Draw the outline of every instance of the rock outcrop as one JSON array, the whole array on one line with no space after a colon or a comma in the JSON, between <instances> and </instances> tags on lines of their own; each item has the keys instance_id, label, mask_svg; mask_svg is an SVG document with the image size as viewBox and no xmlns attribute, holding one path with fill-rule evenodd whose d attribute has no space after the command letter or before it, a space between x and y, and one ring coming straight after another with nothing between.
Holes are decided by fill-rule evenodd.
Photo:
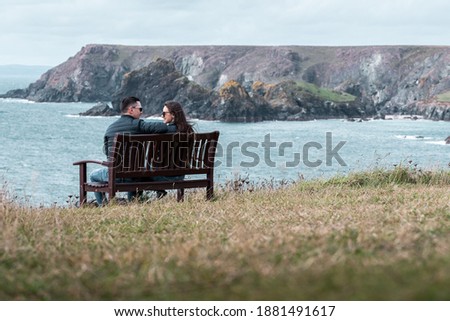
<instances>
[{"instance_id":1,"label":"rock outcrop","mask_svg":"<svg viewBox=\"0 0 450 321\"><path fill-rule=\"evenodd\" d=\"M411 104L405 108L400 109L404 114L408 111L414 114L422 115L426 118L436 120L450 121L450 102L427 101L416 102Z\"/></svg>"},{"instance_id":2,"label":"rock outcrop","mask_svg":"<svg viewBox=\"0 0 450 321\"><path fill-rule=\"evenodd\" d=\"M8 92L6 96L29 99L30 100L40 102L48 101L53 102L79 102L110 101L111 95L119 88L123 75L134 68L128 63L121 58L122 50L113 46L99 46L92 45L84 47L76 56L70 58L64 63L56 67L49 70L41 76L39 80L31 84L27 89Z\"/></svg>"},{"instance_id":3,"label":"rock outcrop","mask_svg":"<svg viewBox=\"0 0 450 321\"><path fill-rule=\"evenodd\" d=\"M308 120L330 118L362 117L366 112L358 108L359 103L349 96L348 101L337 102L321 98L311 90L304 86L300 85L296 82L291 80L269 85L259 82L254 83L252 88L253 92L253 97L258 97L258 101L263 101L269 108L272 119L283 120Z\"/></svg>"},{"instance_id":4,"label":"rock outcrop","mask_svg":"<svg viewBox=\"0 0 450 321\"><path fill-rule=\"evenodd\" d=\"M439 95L450 93L450 46L383 46L349 47L269 46L144 46L88 45L64 63L48 71L37 81L24 90L9 91L4 97L24 98L36 101L53 101L58 102L81 101L87 102L116 100L119 95L139 87L139 93L146 95L144 99L150 113L156 112L164 99L182 99L192 116L202 118L217 118L253 121L269 118L280 119L302 119L340 117L382 116L389 113L418 114L430 119L449 120L449 102L438 99ZM330 100L311 92L306 92L294 84L305 82L336 92L350 94L357 98L350 101ZM169 75L168 71L160 70L165 76L161 78L154 66L148 67L159 58L170 61L175 70ZM146 75L146 90L139 84L133 83L136 73ZM248 114L238 116L244 107ZM165 82L156 85L155 79Z\"/></svg>"},{"instance_id":5,"label":"rock outcrop","mask_svg":"<svg viewBox=\"0 0 450 321\"><path fill-rule=\"evenodd\" d=\"M249 94L240 83L234 80L232 80L227 82L219 89L218 94L213 101L212 106L212 110L215 112L214 117L222 121L235 122L255 122L264 120L270 117L268 114L267 106L263 104L259 104L252 100Z\"/></svg>"},{"instance_id":6,"label":"rock outcrop","mask_svg":"<svg viewBox=\"0 0 450 321\"><path fill-rule=\"evenodd\" d=\"M192 117L196 117L199 113L208 118L207 113L210 107L210 98L212 91L205 88L190 80L178 71L177 71L173 62L159 57L156 61L152 62L146 67L133 71L124 75L121 87L112 95L112 103L115 111L120 112L120 102L123 97L131 95L140 97L143 108L144 115L159 115L162 110L164 102L171 100L176 100L181 103L185 111Z\"/></svg>"},{"instance_id":7,"label":"rock outcrop","mask_svg":"<svg viewBox=\"0 0 450 321\"><path fill-rule=\"evenodd\" d=\"M110 106L106 103L99 103L94 106L85 112L79 113L80 116L115 116L120 114L119 112L115 110Z\"/></svg>"}]
</instances>

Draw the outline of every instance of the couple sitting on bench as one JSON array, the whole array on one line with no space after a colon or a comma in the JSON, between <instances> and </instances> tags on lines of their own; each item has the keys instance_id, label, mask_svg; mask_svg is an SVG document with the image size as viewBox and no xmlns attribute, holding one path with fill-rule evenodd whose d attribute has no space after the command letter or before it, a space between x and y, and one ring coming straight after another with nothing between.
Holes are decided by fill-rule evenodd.
<instances>
[{"instance_id":1,"label":"couple sitting on bench","mask_svg":"<svg viewBox=\"0 0 450 321\"><path fill-rule=\"evenodd\" d=\"M110 156L116 134L121 133L130 135L141 134L185 133L193 133L192 125L187 122L184 112L180 103L173 101L169 101L164 104L162 113L163 123L155 122L147 122L140 118L142 113L142 108L140 100L135 97L131 96L123 99L121 103L121 117L107 128L104 138L103 150L105 154ZM90 175L90 181L96 183L108 183L108 167L104 167L93 171ZM179 176L155 176L147 178L148 181L174 181L183 179L184 175ZM96 191L95 194L96 201L98 206L102 206L106 202L105 193ZM142 195L142 191L128 191L128 200L130 201L134 198ZM157 197L160 198L168 193L164 190L157 190ZM133 179L122 178L122 182L133 181Z\"/></svg>"}]
</instances>

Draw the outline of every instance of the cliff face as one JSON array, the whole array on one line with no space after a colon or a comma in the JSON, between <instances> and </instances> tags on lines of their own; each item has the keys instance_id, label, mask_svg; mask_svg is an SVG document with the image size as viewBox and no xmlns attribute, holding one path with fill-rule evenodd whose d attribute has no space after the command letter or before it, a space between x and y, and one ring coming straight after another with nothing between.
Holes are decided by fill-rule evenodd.
<instances>
[{"instance_id":1,"label":"cliff face","mask_svg":"<svg viewBox=\"0 0 450 321\"><path fill-rule=\"evenodd\" d=\"M336 59L330 62L313 65L306 70L307 80L324 87L333 88L355 94L384 112L392 112L413 105L418 102L435 100L437 95L450 90L450 47L367 47L365 48L339 48L336 52Z\"/></svg>"},{"instance_id":2,"label":"cliff face","mask_svg":"<svg viewBox=\"0 0 450 321\"><path fill-rule=\"evenodd\" d=\"M322 99L303 86L293 80L283 81L274 85L256 81L249 90L236 80L227 81L217 90L208 89L189 79L177 70L173 61L159 58L147 66L124 75L121 87L112 97L113 108L115 112L120 113L120 102L123 97L130 95L136 95L141 99L144 115L159 115L165 102L169 100L178 100L183 106L185 111L190 117L231 122L255 122L265 120L305 120L321 118L352 117L361 116L365 114L356 107L358 104L354 102L336 103ZM88 114L98 113L99 107L91 109Z\"/></svg>"},{"instance_id":3,"label":"cliff face","mask_svg":"<svg viewBox=\"0 0 450 321\"><path fill-rule=\"evenodd\" d=\"M131 72L124 75L122 84L119 90L111 95L113 107L116 111L120 112L120 102L123 97L130 95L138 96L141 100L143 105L143 112L150 115L159 114L162 110L164 102L170 100L177 100L182 104L187 114L195 116L195 112L209 109L211 91L191 81L184 75L177 71L173 62L165 59L158 58L156 61L143 68Z\"/></svg>"},{"instance_id":4,"label":"cliff face","mask_svg":"<svg viewBox=\"0 0 450 321\"><path fill-rule=\"evenodd\" d=\"M264 119L302 119L384 114L399 112L420 114L433 119L449 120L450 104L444 101L438 102L437 95L450 91L450 47L416 47L412 46L368 47L244 46L187 46L141 47L110 45L87 45L78 53L62 64L48 71L27 89L8 92L5 96L24 98L37 101L114 101L126 94L134 94L144 99L148 103L149 113L159 111L164 100L176 99L184 103L191 116L204 118L254 121ZM298 82L305 82L334 91L349 93L357 98L352 102L341 102L324 99L299 89ZM153 65L159 57L171 62L170 71L160 63Z\"/></svg>"},{"instance_id":5,"label":"cliff face","mask_svg":"<svg viewBox=\"0 0 450 321\"><path fill-rule=\"evenodd\" d=\"M91 102L101 100L105 100L113 94L119 87L124 73L130 70L130 66L120 59L121 51L113 47L97 46L85 46L76 56L70 58L64 63L44 73L39 80L32 84L25 91L13 91L17 97L40 102L46 101L57 102L80 102L78 101Z\"/></svg>"}]
</instances>

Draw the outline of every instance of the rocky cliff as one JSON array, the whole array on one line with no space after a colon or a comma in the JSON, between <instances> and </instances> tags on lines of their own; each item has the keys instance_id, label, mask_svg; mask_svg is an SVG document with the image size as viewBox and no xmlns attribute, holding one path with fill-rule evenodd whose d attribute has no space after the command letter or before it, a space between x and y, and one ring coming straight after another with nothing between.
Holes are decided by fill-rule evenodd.
<instances>
[{"instance_id":1,"label":"rocky cliff","mask_svg":"<svg viewBox=\"0 0 450 321\"><path fill-rule=\"evenodd\" d=\"M445 98L450 90L450 47L391 46L357 47L258 46L150 46L88 45L64 63L48 71L37 81L24 90L9 91L5 96L23 98L38 101L83 101L87 102L112 101L115 108L121 96L132 94L141 97L149 114L160 112L162 102L171 99L181 100L191 117L232 121L255 121L267 119L304 119L342 117L361 117L394 113L417 114L433 119L450 120L450 99Z\"/></svg>"}]
</instances>

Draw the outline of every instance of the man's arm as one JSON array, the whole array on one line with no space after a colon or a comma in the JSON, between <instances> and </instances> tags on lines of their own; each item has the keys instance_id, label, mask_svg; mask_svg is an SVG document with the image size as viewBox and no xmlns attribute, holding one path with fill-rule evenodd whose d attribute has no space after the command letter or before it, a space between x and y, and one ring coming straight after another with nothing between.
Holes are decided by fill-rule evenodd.
<instances>
[{"instance_id":1,"label":"man's arm","mask_svg":"<svg viewBox=\"0 0 450 321\"><path fill-rule=\"evenodd\" d=\"M168 129L168 133L173 133L177 132L177 126L174 124L170 124L166 125Z\"/></svg>"},{"instance_id":2,"label":"man's arm","mask_svg":"<svg viewBox=\"0 0 450 321\"><path fill-rule=\"evenodd\" d=\"M143 133L149 133L149 134L153 133L157 134L158 133L167 133L168 131L168 127L166 124L159 122L147 122L140 118L139 123L139 131Z\"/></svg>"}]
</instances>

